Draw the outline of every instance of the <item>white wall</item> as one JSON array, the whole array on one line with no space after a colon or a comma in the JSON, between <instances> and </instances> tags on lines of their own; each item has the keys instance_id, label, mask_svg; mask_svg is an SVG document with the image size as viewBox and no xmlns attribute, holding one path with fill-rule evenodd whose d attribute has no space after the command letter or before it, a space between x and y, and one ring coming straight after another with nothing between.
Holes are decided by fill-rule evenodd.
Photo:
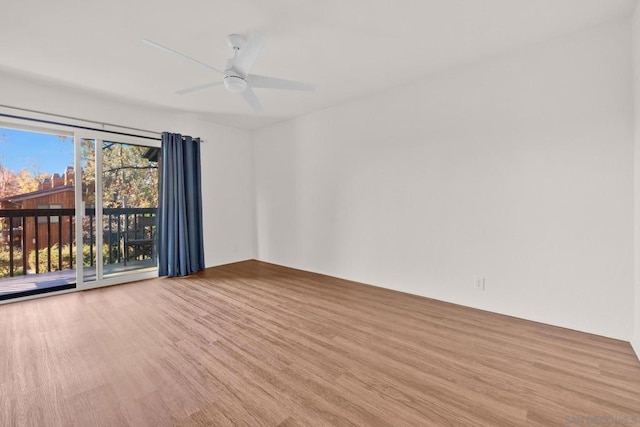
<instances>
[{"instance_id":1,"label":"white wall","mask_svg":"<svg viewBox=\"0 0 640 427\"><path fill-rule=\"evenodd\" d=\"M634 92L635 141L634 143L635 157L635 166L634 170L635 180L635 257L635 302L634 311L635 315L634 330L634 335L631 342L638 357L640 358L640 5L637 5L632 20L633 31L632 44Z\"/></svg>"},{"instance_id":2,"label":"white wall","mask_svg":"<svg viewBox=\"0 0 640 427\"><path fill-rule=\"evenodd\" d=\"M104 95L89 93L14 74L5 70L0 72L0 104L42 111L157 131L171 131L201 137L207 141L202 147L202 169L205 260L207 267L247 259L254 258L254 240L252 158L252 141L250 132L197 120L187 115L161 110L138 104L122 102Z\"/></svg>"},{"instance_id":3,"label":"white wall","mask_svg":"<svg viewBox=\"0 0 640 427\"><path fill-rule=\"evenodd\" d=\"M254 161L258 258L262 260L337 276L479 308L627 340L631 338L633 317L633 136L629 21L590 30L480 63L470 64L394 90L261 129L254 134ZM486 292L472 289L475 276L486 277Z\"/></svg>"}]
</instances>

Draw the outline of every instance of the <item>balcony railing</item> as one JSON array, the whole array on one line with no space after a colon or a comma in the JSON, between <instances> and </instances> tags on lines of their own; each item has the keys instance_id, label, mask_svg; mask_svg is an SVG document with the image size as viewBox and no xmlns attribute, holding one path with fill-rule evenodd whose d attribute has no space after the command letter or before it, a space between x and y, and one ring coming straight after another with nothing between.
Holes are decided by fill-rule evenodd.
<instances>
[{"instance_id":1,"label":"balcony railing","mask_svg":"<svg viewBox=\"0 0 640 427\"><path fill-rule=\"evenodd\" d=\"M0 209L0 277L12 277L20 275L36 274L74 268L75 260L75 208L49 209ZM103 212L103 258L102 263L106 265L124 263L134 260L155 258L155 221L158 208L105 208ZM82 238L83 264L87 266L94 266L96 262L96 226L95 209L87 207L83 221L83 234Z\"/></svg>"}]
</instances>

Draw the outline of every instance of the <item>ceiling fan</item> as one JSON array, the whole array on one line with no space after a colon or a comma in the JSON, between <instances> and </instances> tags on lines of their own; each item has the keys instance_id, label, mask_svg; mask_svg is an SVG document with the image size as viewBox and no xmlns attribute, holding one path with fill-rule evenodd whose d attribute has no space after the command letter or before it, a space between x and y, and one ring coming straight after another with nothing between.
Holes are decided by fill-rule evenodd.
<instances>
[{"instance_id":1,"label":"ceiling fan","mask_svg":"<svg viewBox=\"0 0 640 427\"><path fill-rule=\"evenodd\" d=\"M153 41L146 39L142 39L145 43L162 50L179 56L223 76L223 80L183 89L175 92L182 95L222 84L231 92L240 94L256 113L262 112L262 105L251 88L264 88L307 91L315 90L314 85L288 80L254 74L249 74L250 70L263 47L266 40L265 36L253 31L246 40L241 35L231 34L226 38L229 45L234 51L234 57L228 60L224 72L189 56Z\"/></svg>"}]
</instances>

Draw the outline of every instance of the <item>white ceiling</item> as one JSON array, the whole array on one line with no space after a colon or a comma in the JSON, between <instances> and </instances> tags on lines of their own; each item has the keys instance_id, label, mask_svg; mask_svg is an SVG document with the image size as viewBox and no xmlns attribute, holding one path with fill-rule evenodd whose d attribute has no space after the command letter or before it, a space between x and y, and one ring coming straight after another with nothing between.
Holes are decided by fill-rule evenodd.
<instances>
[{"instance_id":1,"label":"white ceiling","mask_svg":"<svg viewBox=\"0 0 640 427\"><path fill-rule=\"evenodd\" d=\"M0 67L36 74L50 80L107 93L116 96L200 114L208 119L238 127L254 128L324 108L408 82L444 68L553 38L591 26L629 16L638 0L226 0L54 0L0 0L2 19L0 27ZM254 114L240 97L218 87L183 96L174 94L176 90L218 80L219 76L205 69L142 43L141 38L152 39L221 69L232 54L224 39L230 33L247 34L258 30L267 36L266 46L252 69L254 73L312 83L318 87L314 93L255 89L264 106L264 113Z\"/></svg>"}]
</instances>

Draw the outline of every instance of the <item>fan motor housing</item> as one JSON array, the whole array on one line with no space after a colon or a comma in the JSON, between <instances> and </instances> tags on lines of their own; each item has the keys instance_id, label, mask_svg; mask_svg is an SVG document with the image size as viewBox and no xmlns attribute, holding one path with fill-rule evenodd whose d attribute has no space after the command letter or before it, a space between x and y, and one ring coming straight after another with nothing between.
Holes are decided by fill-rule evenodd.
<instances>
[{"instance_id":1,"label":"fan motor housing","mask_svg":"<svg viewBox=\"0 0 640 427\"><path fill-rule=\"evenodd\" d=\"M224 85L229 92L237 93L241 93L245 91L248 85L245 79L239 76L229 75L224 78Z\"/></svg>"}]
</instances>

